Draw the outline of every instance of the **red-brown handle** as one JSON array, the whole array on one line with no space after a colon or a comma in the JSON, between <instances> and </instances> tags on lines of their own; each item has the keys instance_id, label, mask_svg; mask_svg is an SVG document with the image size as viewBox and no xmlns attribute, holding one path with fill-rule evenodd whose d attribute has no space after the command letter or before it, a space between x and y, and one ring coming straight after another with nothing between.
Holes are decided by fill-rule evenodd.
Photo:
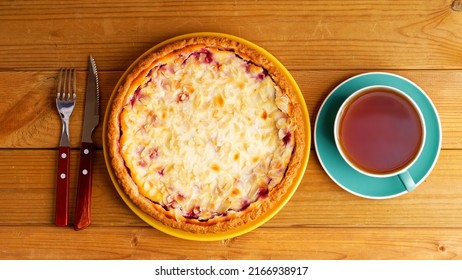
<instances>
[{"instance_id":1,"label":"red-brown handle","mask_svg":"<svg viewBox=\"0 0 462 280\"><path fill-rule=\"evenodd\" d=\"M74 220L74 229L77 230L83 229L89 226L91 222L91 205L92 183L92 167L93 147L93 143L89 143L83 142L81 147L80 160L78 180L77 193L75 213Z\"/></svg>"},{"instance_id":2,"label":"red-brown handle","mask_svg":"<svg viewBox=\"0 0 462 280\"><path fill-rule=\"evenodd\" d=\"M67 226L68 224L69 193L69 187L70 153L70 147L59 147L57 177L56 201L55 212L55 224L58 226Z\"/></svg>"}]
</instances>

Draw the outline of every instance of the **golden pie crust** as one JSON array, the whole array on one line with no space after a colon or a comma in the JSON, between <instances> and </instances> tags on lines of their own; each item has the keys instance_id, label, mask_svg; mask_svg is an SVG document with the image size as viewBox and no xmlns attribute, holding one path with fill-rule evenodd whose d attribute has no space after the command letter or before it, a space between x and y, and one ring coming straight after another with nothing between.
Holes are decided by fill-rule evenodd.
<instances>
[{"instance_id":1,"label":"golden pie crust","mask_svg":"<svg viewBox=\"0 0 462 280\"><path fill-rule=\"evenodd\" d=\"M246 45L227 38L215 37L196 37L177 41L145 55L126 75L113 97L107 120L107 139L110 162L116 179L131 201L144 212L164 224L173 228L195 233L212 233L226 231L243 225L263 215L277 203L291 186L301 164L306 136L302 109L295 91L284 74L263 55ZM220 133L228 135L230 139L220 138ZM204 123L209 126L200 129L193 126L200 126ZM223 76L230 80L223 84ZM180 124L178 118L185 119ZM243 87L242 93L236 90ZM255 113L254 119L248 117Z\"/></svg>"}]
</instances>

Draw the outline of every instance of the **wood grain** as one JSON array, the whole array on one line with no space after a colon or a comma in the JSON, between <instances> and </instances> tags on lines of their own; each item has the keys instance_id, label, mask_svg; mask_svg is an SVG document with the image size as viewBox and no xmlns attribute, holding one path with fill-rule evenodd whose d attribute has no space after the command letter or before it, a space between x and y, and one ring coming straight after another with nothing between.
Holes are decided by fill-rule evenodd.
<instances>
[{"instance_id":1,"label":"wood grain","mask_svg":"<svg viewBox=\"0 0 462 280\"><path fill-rule=\"evenodd\" d=\"M348 227L353 225L357 227L462 227L462 174L458 171L462 163L462 151L442 151L436 167L427 179L413 192L394 199L384 200L371 200L357 197L344 191L328 178L320 165L314 152L311 155L307 170L297 191L287 205L271 220L263 226L284 228L297 227ZM34 151L26 150L0 150L0 226L25 224L34 225L51 226L54 220L55 180L56 162L53 160L57 151L45 150ZM148 226L129 209L118 195L107 172L102 151L95 153L92 207L92 221L94 226ZM78 150L71 153L71 172L70 209L74 209L76 191L78 159ZM73 221L73 211L71 211L70 221Z\"/></svg>"},{"instance_id":2,"label":"wood grain","mask_svg":"<svg viewBox=\"0 0 462 280\"><path fill-rule=\"evenodd\" d=\"M394 229L390 228L291 228L287 229L271 228L260 228L242 236L229 240L210 242L200 242L183 240L166 235L151 228L137 227L91 227L84 231L76 232L69 228L41 227L1 226L0 231L1 259L160 259L203 259L269 259L370 259L372 251L375 259L421 259L425 260L454 259L462 259L462 233L459 229L407 228ZM49 241L49 236L53 236L53 242Z\"/></svg>"},{"instance_id":3,"label":"wood grain","mask_svg":"<svg viewBox=\"0 0 462 280\"><path fill-rule=\"evenodd\" d=\"M0 133L0 148L56 148L59 142L61 123L55 105L57 68L55 71L31 72L16 71L0 72L0 96L6 96L0 100L0 122L2 126ZM443 149L462 149L462 127L459 113L462 106L462 98L460 86L462 79L462 70L431 71L427 70L394 70L389 72L401 75L411 80L420 86L428 95L437 108L442 123L443 135ZM320 106L329 93L340 83L346 79L358 74L368 72L364 70L296 70L291 72L301 89L310 114L311 127L314 127L315 120ZM71 145L75 148L80 147L81 131L83 119L83 108L86 85L86 71L78 71L77 76L77 104L71 117L70 127ZM107 104L112 92L123 72L101 71L100 76L100 93L101 99L100 106L101 118L100 125L96 128L93 138L97 147L102 148L102 135L103 119ZM22 94L11 94L11 84L17 85L15 91ZM34 110L24 110L24 108L34 108Z\"/></svg>"},{"instance_id":4,"label":"wood grain","mask_svg":"<svg viewBox=\"0 0 462 280\"><path fill-rule=\"evenodd\" d=\"M47 70L64 66L85 69L88 54L93 54L101 70L124 70L138 56L154 45L168 38L187 33L203 31L223 32L243 37L260 45L282 60L291 69L394 69L398 67L409 69L462 69L462 33L462 16L450 8L451 0L426 1L411 0L395 2L385 1L271 1L257 2L241 0L229 2L197 1L187 4L183 1L137 1L125 2L100 1L96 2L87 0L78 2L63 2L58 5L53 1L35 1L33 10L27 2L9 1L0 3L0 34L9 34L0 38L0 69L31 70Z\"/></svg>"},{"instance_id":5,"label":"wood grain","mask_svg":"<svg viewBox=\"0 0 462 280\"><path fill-rule=\"evenodd\" d=\"M357 0L221 1L203 0L181 1L117 1L109 0L53 1L49 0L19 1L0 1L0 157L0 259L462 259L462 93L462 13L451 9L452 0L421 1ZM146 224L131 211L117 193L107 171L102 150L102 120L94 134L96 149L94 167L92 209L92 225L84 231L75 232L71 227L59 228L54 226L56 157L61 125L55 106L56 78L60 67L77 67L77 103L71 119L71 177L70 208L74 209L88 57L92 53L99 67L102 117L116 83L130 64L143 53L156 44L177 35L201 31L221 32L243 37L268 50L286 66L299 85L308 107L312 129L322 102L339 83L357 74L373 71L386 71L401 75L415 82L428 94L438 110L443 130L442 150L438 162L428 178L413 192L393 199L375 200L360 198L348 193L335 184L322 169L313 146L306 172L294 196L276 216L259 228L242 236L218 242L196 242L183 240L166 235Z\"/></svg>"}]
</instances>

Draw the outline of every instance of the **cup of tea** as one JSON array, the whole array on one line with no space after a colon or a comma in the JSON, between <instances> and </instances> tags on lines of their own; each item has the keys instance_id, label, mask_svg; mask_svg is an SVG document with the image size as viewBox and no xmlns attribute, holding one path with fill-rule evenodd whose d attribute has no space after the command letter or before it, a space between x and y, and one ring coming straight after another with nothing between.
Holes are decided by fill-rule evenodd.
<instances>
[{"instance_id":1,"label":"cup of tea","mask_svg":"<svg viewBox=\"0 0 462 280\"><path fill-rule=\"evenodd\" d=\"M334 135L337 148L343 158L352 168L365 175L382 178L398 175L407 191L411 191L417 186L408 170L415 162L423 150L426 135L426 131L423 116L419 108L413 100L400 90L389 86L377 85L362 88L350 95L343 103L337 113L334 125Z\"/></svg>"}]
</instances>

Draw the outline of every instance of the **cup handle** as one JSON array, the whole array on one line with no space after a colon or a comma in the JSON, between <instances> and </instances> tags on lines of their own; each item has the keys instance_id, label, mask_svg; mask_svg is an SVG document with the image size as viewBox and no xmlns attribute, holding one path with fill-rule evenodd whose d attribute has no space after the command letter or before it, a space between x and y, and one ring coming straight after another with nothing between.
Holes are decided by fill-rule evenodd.
<instances>
[{"instance_id":1,"label":"cup handle","mask_svg":"<svg viewBox=\"0 0 462 280\"><path fill-rule=\"evenodd\" d=\"M408 171L407 170L399 174L398 175L401 181L405 187L408 192L409 192L415 189L416 188L416 184Z\"/></svg>"}]
</instances>

